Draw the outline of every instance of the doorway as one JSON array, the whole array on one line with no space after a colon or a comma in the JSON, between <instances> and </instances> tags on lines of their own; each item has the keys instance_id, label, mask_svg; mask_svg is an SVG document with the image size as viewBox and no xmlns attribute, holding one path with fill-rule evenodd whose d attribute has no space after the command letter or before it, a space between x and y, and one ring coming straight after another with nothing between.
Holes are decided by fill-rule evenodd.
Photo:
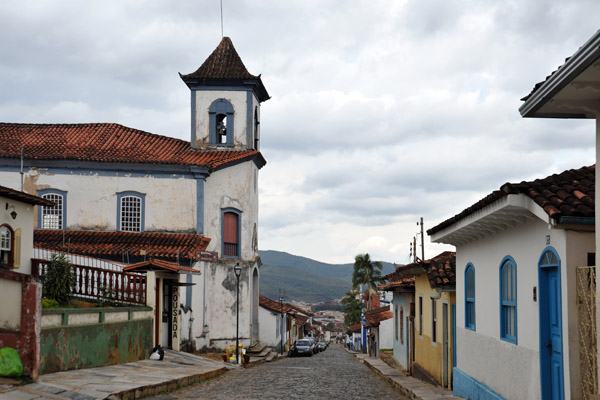
<instances>
[{"instance_id":1,"label":"doorway","mask_svg":"<svg viewBox=\"0 0 600 400\"><path fill-rule=\"evenodd\" d=\"M449 326L448 303L443 301L442 308L442 360L443 366L442 370L443 374L443 387L446 388L449 386L449 356Z\"/></svg>"},{"instance_id":2,"label":"doorway","mask_svg":"<svg viewBox=\"0 0 600 400\"><path fill-rule=\"evenodd\" d=\"M172 348L172 335L171 335L173 320L172 297L172 293L173 287L170 280L163 279L162 292L162 315L161 319L162 323L161 328L161 334L160 345L164 348Z\"/></svg>"},{"instance_id":3,"label":"doorway","mask_svg":"<svg viewBox=\"0 0 600 400\"><path fill-rule=\"evenodd\" d=\"M549 247L543 252L538 264L539 296L539 317L540 325L539 340L542 399L560 400L564 398L563 363L562 324L562 308L561 293L560 260L554 248Z\"/></svg>"}]
</instances>

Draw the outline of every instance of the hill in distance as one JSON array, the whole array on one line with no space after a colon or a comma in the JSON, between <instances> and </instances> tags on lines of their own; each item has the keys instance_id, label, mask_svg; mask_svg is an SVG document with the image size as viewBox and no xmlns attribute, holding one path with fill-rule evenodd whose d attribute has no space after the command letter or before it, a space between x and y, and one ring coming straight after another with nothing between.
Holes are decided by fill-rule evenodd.
<instances>
[{"instance_id":1,"label":"hill in distance","mask_svg":"<svg viewBox=\"0 0 600 400\"><path fill-rule=\"evenodd\" d=\"M313 303L331 300L344 297L345 293L351 289L352 284L353 264L329 264L279 251L267 250L258 252L264 265L260 268L260 290L261 294L274 300L278 299L280 288L285 290L285 301L293 300ZM383 267L382 276L395 271L392 263L382 262Z\"/></svg>"}]
</instances>

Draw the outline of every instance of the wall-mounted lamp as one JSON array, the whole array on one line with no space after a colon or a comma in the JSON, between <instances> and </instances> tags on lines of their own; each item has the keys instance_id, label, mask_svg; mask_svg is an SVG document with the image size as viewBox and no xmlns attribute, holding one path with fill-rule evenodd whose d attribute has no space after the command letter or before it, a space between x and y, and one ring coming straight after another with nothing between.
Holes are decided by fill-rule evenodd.
<instances>
[{"instance_id":1,"label":"wall-mounted lamp","mask_svg":"<svg viewBox=\"0 0 600 400\"><path fill-rule=\"evenodd\" d=\"M10 205L10 207L8 203L6 203L5 209L7 210L11 209L13 210L10 214L13 220L15 220L18 214L17 214L15 210L15 206L14 205Z\"/></svg>"}]
</instances>

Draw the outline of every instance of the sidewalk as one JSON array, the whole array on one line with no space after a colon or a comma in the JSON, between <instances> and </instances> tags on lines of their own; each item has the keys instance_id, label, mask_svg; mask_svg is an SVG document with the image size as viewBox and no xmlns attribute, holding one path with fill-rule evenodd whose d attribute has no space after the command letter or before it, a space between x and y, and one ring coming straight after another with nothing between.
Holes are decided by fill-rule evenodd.
<instances>
[{"instance_id":1,"label":"sidewalk","mask_svg":"<svg viewBox=\"0 0 600 400\"><path fill-rule=\"evenodd\" d=\"M231 365L186 353L165 350L164 361L143 360L130 363L94 368L60 372L42 375L37 383L20 386L0 384L0 400L14 400L49 399L54 400L133 399L153 395L212 378L223 373L229 368L239 368L235 365Z\"/></svg>"},{"instance_id":2,"label":"sidewalk","mask_svg":"<svg viewBox=\"0 0 600 400\"><path fill-rule=\"evenodd\" d=\"M409 399L418 400L465 400L461 397L454 396L452 392L441 389L433 386L411 376L407 376L398 370L389 366L389 365L379 358L370 357L366 354L358 353L344 347L346 351L353 355L359 360L364 363L376 373L386 379L390 384L398 389L401 393Z\"/></svg>"}]
</instances>

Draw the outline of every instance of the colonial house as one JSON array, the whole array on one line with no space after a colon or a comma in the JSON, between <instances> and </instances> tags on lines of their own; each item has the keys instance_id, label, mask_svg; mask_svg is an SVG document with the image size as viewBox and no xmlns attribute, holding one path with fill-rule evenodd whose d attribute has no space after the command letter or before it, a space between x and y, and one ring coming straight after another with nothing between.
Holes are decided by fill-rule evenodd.
<instances>
[{"instance_id":1,"label":"colonial house","mask_svg":"<svg viewBox=\"0 0 600 400\"><path fill-rule=\"evenodd\" d=\"M35 240L38 247L56 251L77 252L130 264L154 262L137 266L136 271L160 271L149 279L148 298L156 310L154 342L178 349L182 334L186 333L189 349L224 348L236 340L236 313L239 308L239 338L247 346L259 339L259 275L260 259L258 255L258 172L267 163L260 152L260 104L270 98L260 78L248 72L229 38L225 37L196 72L179 76L191 91L191 125L190 142L110 123L52 124L0 123L0 183L13 188L22 187L25 192L52 201L55 205L43 204L34 212ZM155 259L181 265L175 270L167 268ZM181 315L179 323L169 313ZM236 293L239 289L239 307L236 303Z\"/></svg>"},{"instance_id":2,"label":"colonial house","mask_svg":"<svg viewBox=\"0 0 600 400\"><path fill-rule=\"evenodd\" d=\"M40 336L41 302L42 288L40 282L31 277L31 261L33 248L34 206L54 206L54 202L5 187L0 185L0 288L0 305L0 339L2 345L17 349L24 367L24 374L37 380L39 372Z\"/></svg>"},{"instance_id":3,"label":"colonial house","mask_svg":"<svg viewBox=\"0 0 600 400\"><path fill-rule=\"evenodd\" d=\"M415 355L414 342L415 284L415 280L414 276L405 275L396 271L381 278L388 282L379 285L379 290L389 291L393 292L392 306L393 312L393 335L392 337L393 357L395 361L405 372L410 373L412 370L412 364Z\"/></svg>"},{"instance_id":4,"label":"colonial house","mask_svg":"<svg viewBox=\"0 0 600 400\"><path fill-rule=\"evenodd\" d=\"M367 326L369 337L371 338L368 353L374 357L378 357L380 348L387 349L392 347L393 315L390 309L390 305L380 307L371 309L365 312L366 328Z\"/></svg>"},{"instance_id":5,"label":"colonial house","mask_svg":"<svg viewBox=\"0 0 600 400\"><path fill-rule=\"evenodd\" d=\"M409 334L414 338L414 359L411 366L412 375L427 382L447 388L451 388L455 344L454 346L453 322L455 311L456 298L455 291L455 252L444 252L431 259L417 262L398 267L396 271L399 275L414 275L415 315L414 333Z\"/></svg>"},{"instance_id":6,"label":"colonial house","mask_svg":"<svg viewBox=\"0 0 600 400\"><path fill-rule=\"evenodd\" d=\"M280 303L259 294L259 322L261 343L269 347L278 352L282 352L288 341L288 320L290 311L293 310L288 304Z\"/></svg>"},{"instance_id":7,"label":"colonial house","mask_svg":"<svg viewBox=\"0 0 600 400\"><path fill-rule=\"evenodd\" d=\"M571 118L595 120L596 160L600 156L600 71L598 67L600 60L600 29L571 56L567 58L564 64L547 76L545 80L536 84L530 93L522 99L524 103L518 110L524 118ZM600 330L594 328L600 325L597 319L589 322L590 332L583 336L589 336L596 332L596 336L582 361L582 374L589 377L581 379L582 392L587 396L598 392L599 370L595 361L600 358L600 346L596 346L600 338ZM596 252L594 266L600 265L600 253ZM600 285L596 285L595 299L600 299ZM600 236L596 235L595 240L595 247L600 249ZM596 176L594 182L597 188L600 181L600 177ZM591 267L590 271L595 274L595 269Z\"/></svg>"},{"instance_id":8,"label":"colonial house","mask_svg":"<svg viewBox=\"0 0 600 400\"><path fill-rule=\"evenodd\" d=\"M529 399L582 398L580 354L583 345L577 323L582 319L578 315L578 285L588 288L595 283L586 266L594 260L594 188L595 170L593 166L568 171L532 181L505 185L453 217L428 230L432 241L456 246L457 279L456 284L456 343L460 350L454 370L454 393L467 398Z\"/></svg>"}]
</instances>

